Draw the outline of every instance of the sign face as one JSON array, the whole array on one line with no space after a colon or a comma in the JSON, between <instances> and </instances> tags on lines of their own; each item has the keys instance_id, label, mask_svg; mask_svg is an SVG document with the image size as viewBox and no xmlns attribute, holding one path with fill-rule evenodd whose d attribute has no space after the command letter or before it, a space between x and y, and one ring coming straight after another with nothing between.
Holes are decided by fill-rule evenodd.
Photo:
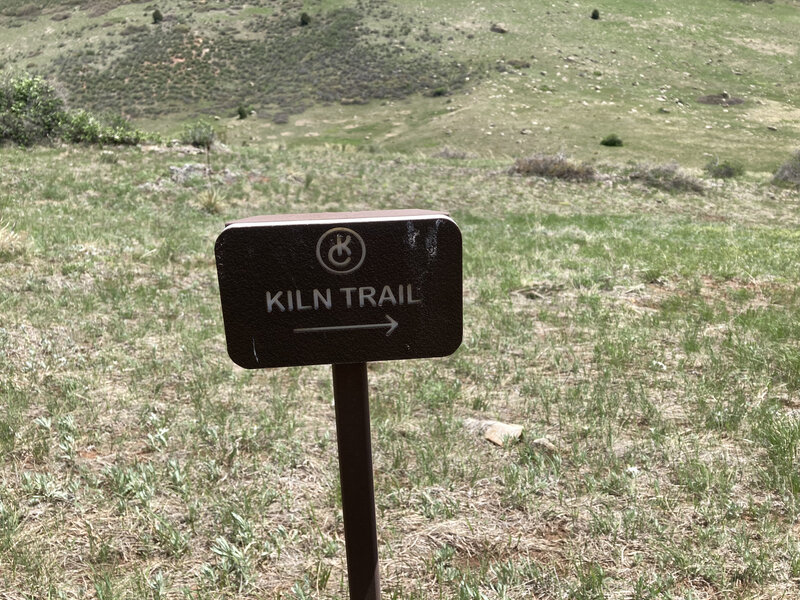
<instances>
[{"instance_id":1,"label":"sign face","mask_svg":"<svg viewBox=\"0 0 800 600\"><path fill-rule=\"evenodd\" d=\"M443 356L453 353L462 342L462 248L460 231L454 221L444 213L416 210L349 212L255 217L229 223L217 239L215 251L228 353L235 363L246 368L352 363Z\"/></svg>"}]
</instances>

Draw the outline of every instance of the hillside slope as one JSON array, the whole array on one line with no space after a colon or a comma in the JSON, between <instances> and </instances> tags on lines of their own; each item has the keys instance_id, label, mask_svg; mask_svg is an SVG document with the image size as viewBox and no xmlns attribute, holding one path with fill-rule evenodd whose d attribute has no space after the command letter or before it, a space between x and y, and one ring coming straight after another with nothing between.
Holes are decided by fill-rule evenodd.
<instances>
[{"instance_id":1,"label":"hillside slope","mask_svg":"<svg viewBox=\"0 0 800 600\"><path fill-rule=\"evenodd\" d=\"M258 114L257 124L229 124L233 141L364 142L404 149L450 146L481 154L565 151L583 158L671 160L700 165L715 155L747 160L754 169L772 169L796 144L800 119L797 32L800 28L800 4L794 1L744 2L733 0L653 2L612 0L597 2L490 2L351 0L220 2L167 1L159 3L72 0L29 2L11 0L0 11L0 57L8 70L36 72L59 84L71 105L123 113L167 129L174 120L208 113L231 118L240 105ZM616 132L626 144L611 150L599 147L600 138ZM165 19L156 25L151 17L157 7ZM499 22L506 33L491 30ZM595 7L601 18L589 18Z\"/></svg>"}]
</instances>

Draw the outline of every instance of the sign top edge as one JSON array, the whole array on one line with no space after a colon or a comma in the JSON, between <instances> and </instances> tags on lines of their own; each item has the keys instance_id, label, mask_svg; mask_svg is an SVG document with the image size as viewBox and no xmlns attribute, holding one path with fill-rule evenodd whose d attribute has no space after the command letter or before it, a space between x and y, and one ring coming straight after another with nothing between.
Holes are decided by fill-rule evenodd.
<instances>
[{"instance_id":1,"label":"sign top edge","mask_svg":"<svg viewBox=\"0 0 800 600\"><path fill-rule=\"evenodd\" d=\"M378 220L396 220L422 218L442 217L449 218L449 212L419 209L395 209L393 210L376 210L345 212L332 212L262 215L245 218L226 222L224 226L229 227L233 226L237 227L258 226L281 225L320 222L342 222L363 220L367 221Z\"/></svg>"}]
</instances>

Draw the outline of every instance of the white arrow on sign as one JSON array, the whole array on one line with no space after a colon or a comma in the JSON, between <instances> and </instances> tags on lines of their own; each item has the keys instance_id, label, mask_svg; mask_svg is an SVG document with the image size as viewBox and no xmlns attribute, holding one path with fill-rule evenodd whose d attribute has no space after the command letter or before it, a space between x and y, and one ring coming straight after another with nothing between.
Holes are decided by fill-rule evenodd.
<instances>
[{"instance_id":1,"label":"white arrow on sign","mask_svg":"<svg viewBox=\"0 0 800 600\"><path fill-rule=\"evenodd\" d=\"M294 333L309 333L320 332L339 331L352 330L371 329L388 328L385 336L389 336L398 326L398 322L396 321L388 315L386 315L387 322L381 323L350 325L298 328L294 329Z\"/></svg>"}]
</instances>

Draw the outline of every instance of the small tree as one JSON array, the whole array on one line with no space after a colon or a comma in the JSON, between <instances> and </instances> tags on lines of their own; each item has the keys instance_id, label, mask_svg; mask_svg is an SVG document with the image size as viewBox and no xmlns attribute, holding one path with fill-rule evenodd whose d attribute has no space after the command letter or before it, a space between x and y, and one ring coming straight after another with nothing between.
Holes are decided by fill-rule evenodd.
<instances>
[{"instance_id":1,"label":"small tree","mask_svg":"<svg viewBox=\"0 0 800 600\"><path fill-rule=\"evenodd\" d=\"M152 15L153 24L158 24L162 22L164 17L163 16L159 9L155 9L152 14Z\"/></svg>"},{"instance_id":2,"label":"small tree","mask_svg":"<svg viewBox=\"0 0 800 600\"><path fill-rule=\"evenodd\" d=\"M249 112L244 104L239 104L238 108L237 109L238 119L243 120L247 118Z\"/></svg>"},{"instance_id":3,"label":"small tree","mask_svg":"<svg viewBox=\"0 0 800 600\"><path fill-rule=\"evenodd\" d=\"M600 14L598 9L593 9L591 15L591 19L595 20L599 20L600 18Z\"/></svg>"},{"instance_id":4,"label":"small tree","mask_svg":"<svg viewBox=\"0 0 800 600\"><path fill-rule=\"evenodd\" d=\"M303 12L301 15L300 20L300 24L301 26L305 26L309 25L311 21L311 17L310 16L307 12Z\"/></svg>"}]
</instances>

